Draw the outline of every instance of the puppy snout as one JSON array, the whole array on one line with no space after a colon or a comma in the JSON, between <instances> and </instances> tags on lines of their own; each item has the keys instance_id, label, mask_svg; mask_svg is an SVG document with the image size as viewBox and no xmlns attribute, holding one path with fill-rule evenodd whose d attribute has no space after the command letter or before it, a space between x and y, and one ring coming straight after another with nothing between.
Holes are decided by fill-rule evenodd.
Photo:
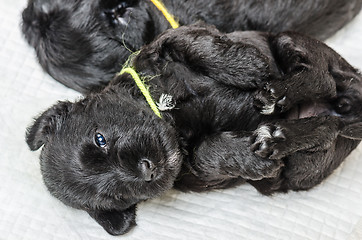
<instances>
[{"instance_id":1,"label":"puppy snout","mask_svg":"<svg viewBox=\"0 0 362 240\"><path fill-rule=\"evenodd\" d=\"M140 165L141 172L144 180L147 182L149 182L153 180L156 176L156 167L154 163L148 159L142 159Z\"/></svg>"}]
</instances>

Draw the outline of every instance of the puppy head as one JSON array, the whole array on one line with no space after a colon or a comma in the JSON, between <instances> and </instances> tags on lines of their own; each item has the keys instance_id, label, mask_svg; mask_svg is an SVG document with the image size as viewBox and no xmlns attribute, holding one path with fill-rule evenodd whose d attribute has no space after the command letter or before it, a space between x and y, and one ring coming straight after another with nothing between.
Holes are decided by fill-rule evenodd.
<instances>
[{"instance_id":1,"label":"puppy head","mask_svg":"<svg viewBox=\"0 0 362 240\"><path fill-rule=\"evenodd\" d=\"M316 40L313 40L317 43L313 46L322 52L319 56L315 54L316 58L310 62L313 63L318 61L321 64L315 64L319 69L319 71L327 74L321 76L325 76L328 75L332 80L333 87L335 88L335 95L329 101L331 111L331 115L338 116L341 120L341 126L340 135L349 139L362 140L362 75L360 71L352 66L342 57L332 49L328 47L324 44Z\"/></svg>"},{"instance_id":2,"label":"puppy head","mask_svg":"<svg viewBox=\"0 0 362 240\"><path fill-rule=\"evenodd\" d=\"M137 50L144 44L149 42L159 33L147 9L148 1L132 0L96 0L92 1L84 0L29 0L28 5L23 12L22 32L31 46L35 48L39 62L45 71L57 80L67 86L84 93L96 90L105 86L122 65L131 53Z\"/></svg>"},{"instance_id":3,"label":"puppy head","mask_svg":"<svg viewBox=\"0 0 362 240\"><path fill-rule=\"evenodd\" d=\"M315 83L316 88L321 89L321 92L326 91L330 93L327 99L319 99L322 103L320 109L313 109L306 107L308 111L314 113L319 112L325 114L336 116L341 119L341 128L340 135L352 139L362 140L362 76L361 72L353 67L336 52L325 44L317 40L295 33L281 33L275 42L274 40L274 47L276 59L279 67L284 75L297 76L302 76Z\"/></svg>"},{"instance_id":4,"label":"puppy head","mask_svg":"<svg viewBox=\"0 0 362 240\"><path fill-rule=\"evenodd\" d=\"M40 156L41 169L44 181L50 193L66 204L76 208L85 210L110 233L116 235L125 233L134 225L135 217L135 205L139 202L159 195L171 188L181 166L181 159L178 142L174 129L148 109L142 110L145 106L131 99L121 98L111 95L92 95L76 103L66 102L60 102L47 110L35 120L34 124L27 131L26 140L32 151L44 145Z\"/></svg>"}]
</instances>

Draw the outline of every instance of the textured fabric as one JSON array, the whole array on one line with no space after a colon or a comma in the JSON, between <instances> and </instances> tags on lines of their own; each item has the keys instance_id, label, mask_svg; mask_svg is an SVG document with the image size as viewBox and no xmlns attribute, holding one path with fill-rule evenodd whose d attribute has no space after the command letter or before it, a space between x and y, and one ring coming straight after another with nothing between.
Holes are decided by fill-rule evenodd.
<instances>
[{"instance_id":1,"label":"textured fabric","mask_svg":"<svg viewBox=\"0 0 362 240\"><path fill-rule=\"evenodd\" d=\"M350 239L354 240L361 239L362 220L362 146L358 147L334 173L320 185L307 192L293 192L266 197L259 194L249 184L231 189L201 194L186 194L173 190L159 198L139 204L137 215L138 226L124 237L111 237L85 212L69 208L50 195L43 184L39 169L39 152L30 152L24 140L25 130L33 118L59 100L73 100L79 98L80 94L64 87L43 72L36 61L34 50L27 46L20 33L20 14L27 0L0 0L0 81L1 85L0 92L0 149L0 239L18 240L23 239L29 240L132 239L163 240L196 239L200 240L281 239L303 240L308 239ZM353 65L362 69L362 14L327 42Z\"/></svg>"},{"instance_id":2,"label":"textured fabric","mask_svg":"<svg viewBox=\"0 0 362 240\"><path fill-rule=\"evenodd\" d=\"M361 240L362 238L362 217L359 222L356 224L354 229L349 239L350 240Z\"/></svg>"}]
</instances>

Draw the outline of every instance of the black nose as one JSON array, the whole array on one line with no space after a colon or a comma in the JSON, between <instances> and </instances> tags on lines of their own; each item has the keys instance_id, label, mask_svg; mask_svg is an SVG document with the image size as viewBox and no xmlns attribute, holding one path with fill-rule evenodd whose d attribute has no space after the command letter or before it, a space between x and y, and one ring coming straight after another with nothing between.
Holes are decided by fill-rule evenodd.
<instances>
[{"instance_id":1,"label":"black nose","mask_svg":"<svg viewBox=\"0 0 362 240\"><path fill-rule=\"evenodd\" d=\"M144 179L144 180L148 182L151 181L155 178L156 174L155 172L156 168L153 162L147 159L142 159L140 165L141 172Z\"/></svg>"}]
</instances>

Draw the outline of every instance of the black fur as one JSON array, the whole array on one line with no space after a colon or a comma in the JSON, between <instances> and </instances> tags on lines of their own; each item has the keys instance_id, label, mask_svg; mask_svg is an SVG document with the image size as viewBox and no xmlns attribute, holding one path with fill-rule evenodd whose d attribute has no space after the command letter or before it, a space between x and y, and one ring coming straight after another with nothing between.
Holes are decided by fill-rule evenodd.
<instances>
[{"instance_id":1,"label":"black fur","mask_svg":"<svg viewBox=\"0 0 362 240\"><path fill-rule=\"evenodd\" d=\"M192 26L167 31L152 43L142 48L141 52L133 58L132 65L147 82L152 96L156 101L163 94L171 95L176 107L162 112L162 119L156 116L150 108L129 74L122 74L112 81L102 92L90 94L78 102L60 102L42 114L27 131L27 142L33 151L44 144L41 155L41 169L45 183L52 194L68 205L85 210L111 234L122 234L128 231L135 221L135 203L158 196L173 186L184 191L204 191L212 189L231 187L248 181L264 194L270 194L277 191L308 189L318 184L332 172L358 144L362 137L361 124L362 76L335 52L319 41L294 33L271 34L256 32L241 32L225 35L210 27Z\"/></svg>"},{"instance_id":2,"label":"black fur","mask_svg":"<svg viewBox=\"0 0 362 240\"><path fill-rule=\"evenodd\" d=\"M130 54L151 41L170 26L163 16L149 0L29 0L28 6L23 12L22 32L31 46L35 48L39 61L44 70L57 80L67 86L84 93L104 87L120 69ZM181 24L186 25L201 20L209 24L213 24L223 32L231 32L237 30L256 30L272 32L279 32L289 30L297 31L323 40L330 36L351 20L361 10L362 0L266 0L262 1L248 0L162 0L169 11L178 19Z\"/></svg>"}]
</instances>

